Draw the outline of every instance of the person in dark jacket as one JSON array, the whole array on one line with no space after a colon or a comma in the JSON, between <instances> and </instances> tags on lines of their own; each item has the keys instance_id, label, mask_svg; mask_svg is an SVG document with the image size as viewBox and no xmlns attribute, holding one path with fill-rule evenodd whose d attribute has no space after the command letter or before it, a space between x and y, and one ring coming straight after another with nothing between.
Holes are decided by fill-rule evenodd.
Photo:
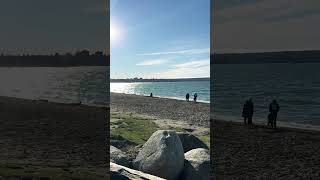
<instances>
[{"instance_id":1,"label":"person in dark jacket","mask_svg":"<svg viewBox=\"0 0 320 180\"><path fill-rule=\"evenodd\" d=\"M243 107L242 115L244 118L244 124L252 124L252 120L254 108L254 105L251 98L250 99L246 101Z\"/></svg>"},{"instance_id":2,"label":"person in dark jacket","mask_svg":"<svg viewBox=\"0 0 320 180\"><path fill-rule=\"evenodd\" d=\"M194 96L194 102L197 102L197 93L195 93Z\"/></svg>"},{"instance_id":3,"label":"person in dark jacket","mask_svg":"<svg viewBox=\"0 0 320 180\"><path fill-rule=\"evenodd\" d=\"M186 100L188 103L189 99L190 96L188 92L186 95Z\"/></svg>"},{"instance_id":4,"label":"person in dark jacket","mask_svg":"<svg viewBox=\"0 0 320 180\"><path fill-rule=\"evenodd\" d=\"M276 125L277 115L280 109L280 107L276 100L273 100L271 104L270 102L269 109L269 111L271 115L272 119L272 128L276 128Z\"/></svg>"}]
</instances>

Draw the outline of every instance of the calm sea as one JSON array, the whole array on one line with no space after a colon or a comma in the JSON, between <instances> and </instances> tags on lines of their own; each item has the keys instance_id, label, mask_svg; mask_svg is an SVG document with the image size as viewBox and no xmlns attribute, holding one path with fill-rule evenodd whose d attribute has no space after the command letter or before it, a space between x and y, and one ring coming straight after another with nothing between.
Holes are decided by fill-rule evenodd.
<instances>
[{"instance_id":1,"label":"calm sea","mask_svg":"<svg viewBox=\"0 0 320 180\"><path fill-rule=\"evenodd\" d=\"M48 99L49 101L73 103L81 101L82 103L86 104L103 106L108 105L109 99L109 68L105 67L51 67L20 67L8 68L0 67L0 96L5 96L30 99Z\"/></svg>"},{"instance_id":2,"label":"calm sea","mask_svg":"<svg viewBox=\"0 0 320 180\"><path fill-rule=\"evenodd\" d=\"M210 103L210 80L206 81L194 81L172 82L150 82L128 83L111 83L110 90L112 92L129 94L133 94L149 96L152 91L153 96L174 99L185 100L185 96L188 92L190 95L190 99L193 100L193 94L196 93L198 94L198 101L203 102Z\"/></svg>"},{"instance_id":3,"label":"calm sea","mask_svg":"<svg viewBox=\"0 0 320 180\"><path fill-rule=\"evenodd\" d=\"M285 126L291 126L303 128L320 128L320 64L255 64L229 65L215 64L211 69L213 71L211 78L213 82L211 91L212 95L211 106L211 116L220 119L242 121L241 115L243 103L247 98L252 97L255 106L254 121L265 124L268 112L268 105L274 98L278 101L281 109L278 116L280 123Z\"/></svg>"}]
</instances>

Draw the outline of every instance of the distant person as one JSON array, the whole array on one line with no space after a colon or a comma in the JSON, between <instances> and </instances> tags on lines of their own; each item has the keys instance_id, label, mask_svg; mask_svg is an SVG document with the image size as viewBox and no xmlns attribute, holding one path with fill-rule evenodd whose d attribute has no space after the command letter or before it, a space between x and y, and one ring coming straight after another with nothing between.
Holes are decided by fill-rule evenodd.
<instances>
[{"instance_id":1,"label":"distant person","mask_svg":"<svg viewBox=\"0 0 320 180\"><path fill-rule=\"evenodd\" d=\"M186 100L188 103L189 99L190 96L188 92L186 95Z\"/></svg>"},{"instance_id":2,"label":"distant person","mask_svg":"<svg viewBox=\"0 0 320 180\"><path fill-rule=\"evenodd\" d=\"M280 107L276 100L273 100L272 103L270 103L269 107L269 111L272 118L272 128L276 128L276 125L277 115L280 109Z\"/></svg>"},{"instance_id":3,"label":"distant person","mask_svg":"<svg viewBox=\"0 0 320 180\"><path fill-rule=\"evenodd\" d=\"M252 124L252 120L254 108L254 107L251 97L248 101L247 99L243 107L242 116L244 119L244 124Z\"/></svg>"},{"instance_id":4,"label":"distant person","mask_svg":"<svg viewBox=\"0 0 320 180\"><path fill-rule=\"evenodd\" d=\"M197 96L198 96L196 92L194 95L194 102L197 102Z\"/></svg>"},{"instance_id":5,"label":"distant person","mask_svg":"<svg viewBox=\"0 0 320 180\"><path fill-rule=\"evenodd\" d=\"M150 97L153 97L153 93L152 94L151 92Z\"/></svg>"}]
</instances>

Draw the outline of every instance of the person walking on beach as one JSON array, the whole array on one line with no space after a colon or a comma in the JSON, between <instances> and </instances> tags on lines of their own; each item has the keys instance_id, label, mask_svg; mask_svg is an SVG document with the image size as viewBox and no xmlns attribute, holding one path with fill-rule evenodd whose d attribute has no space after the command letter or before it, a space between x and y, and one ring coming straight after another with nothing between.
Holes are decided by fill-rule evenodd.
<instances>
[{"instance_id":1,"label":"person walking on beach","mask_svg":"<svg viewBox=\"0 0 320 180\"><path fill-rule=\"evenodd\" d=\"M272 120L272 124L271 122L272 128L276 128L276 125L277 115L280 109L280 107L276 100L273 100L271 104L270 102L269 109L269 110Z\"/></svg>"},{"instance_id":2,"label":"person walking on beach","mask_svg":"<svg viewBox=\"0 0 320 180\"><path fill-rule=\"evenodd\" d=\"M188 92L186 95L186 100L188 103L189 99L190 96Z\"/></svg>"},{"instance_id":3,"label":"person walking on beach","mask_svg":"<svg viewBox=\"0 0 320 180\"><path fill-rule=\"evenodd\" d=\"M194 102L197 102L197 93L195 93L194 96Z\"/></svg>"},{"instance_id":4,"label":"person walking on beach","mask_svg":"<svg viewBox=\"0 0 320 180\"><path fill-rule=\"evenodd\" d=\"M150 97L153 97L153 93L152 94L151 92Z\"/></svg>"},{"instance_id":5,"label":"person walking on beach","mask_svg":"<svg viewBox=\"0 0 320 180\"><path fill-rule=\"evenodd\" d=\"M251 97L248 101L247 99L243 107L242 116L244 119L244 124L252 124L253 110L254 112L254 107Z\"/></svg>"}]
</instances>

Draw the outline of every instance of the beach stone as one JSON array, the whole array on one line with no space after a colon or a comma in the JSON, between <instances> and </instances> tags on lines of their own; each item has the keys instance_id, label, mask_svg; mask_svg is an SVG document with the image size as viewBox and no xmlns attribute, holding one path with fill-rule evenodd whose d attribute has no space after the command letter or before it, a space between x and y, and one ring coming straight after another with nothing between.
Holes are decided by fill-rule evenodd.
<instances>
[{"instance_id":1,"label":"beach stone","mask_svg":"<svg viewBox=\"0 0 320 180\"><path fill-rule=\"evenodd\" d=\"M180 140L178 136L175 131L163 130L159 130L154 132L139 152L136 158L133 163L134 168L138 170L158 176L167 179L176 179L181 173L183 169L184 163L184 153L182 145Z\"/></svg>"},{"instance_id":2,"label":"beach stone","mask_svg":"<svg viewBox=\"0 0 320 180\"><path fill-rule=\"evenodd\" d=\"M121 165L129 167L130 163L129 157L123 152L119 149L113 146L110 146L110 161L115 163Z\"/></svg>"},{"instance_id":3,"label":"beach stone","mask_svg":"<svg viewBox=\"0 0 320 180\"><path fill-rule=\"evenodd\" d=\"M184 153L189 151L193 149L200 148L209 149L208 146L195 136L189 133L182 132L178 132L177 134L179 137L183 147L184 151Z\"/></svg>"},{"instance_id":4,"label":"beach stone","mask_svg":"<svg viewBox=\"0 0 320 180\"><path fill-rule=\"evenodd\" d=\"M199 148L191 150L186 153L185 154L185 162L184 169L182 177L182 179L189 180L195 180L193 179L201 180L205 180L210 179L210 153L208 149Z\"/></svg>"},{"instance_id":5,"label":"beach stone","mask_svg":"<svg viewBox=\"0 0 320 180\"><path fill-rule=\"evenodd\" d=\"M163 180L165 179L148 174L144 173L140 171L134 170L120 165L110 162L110 179L115 180L125 180L138 179L142 179L159 180Z\"/></svg>"}]
</instances>

